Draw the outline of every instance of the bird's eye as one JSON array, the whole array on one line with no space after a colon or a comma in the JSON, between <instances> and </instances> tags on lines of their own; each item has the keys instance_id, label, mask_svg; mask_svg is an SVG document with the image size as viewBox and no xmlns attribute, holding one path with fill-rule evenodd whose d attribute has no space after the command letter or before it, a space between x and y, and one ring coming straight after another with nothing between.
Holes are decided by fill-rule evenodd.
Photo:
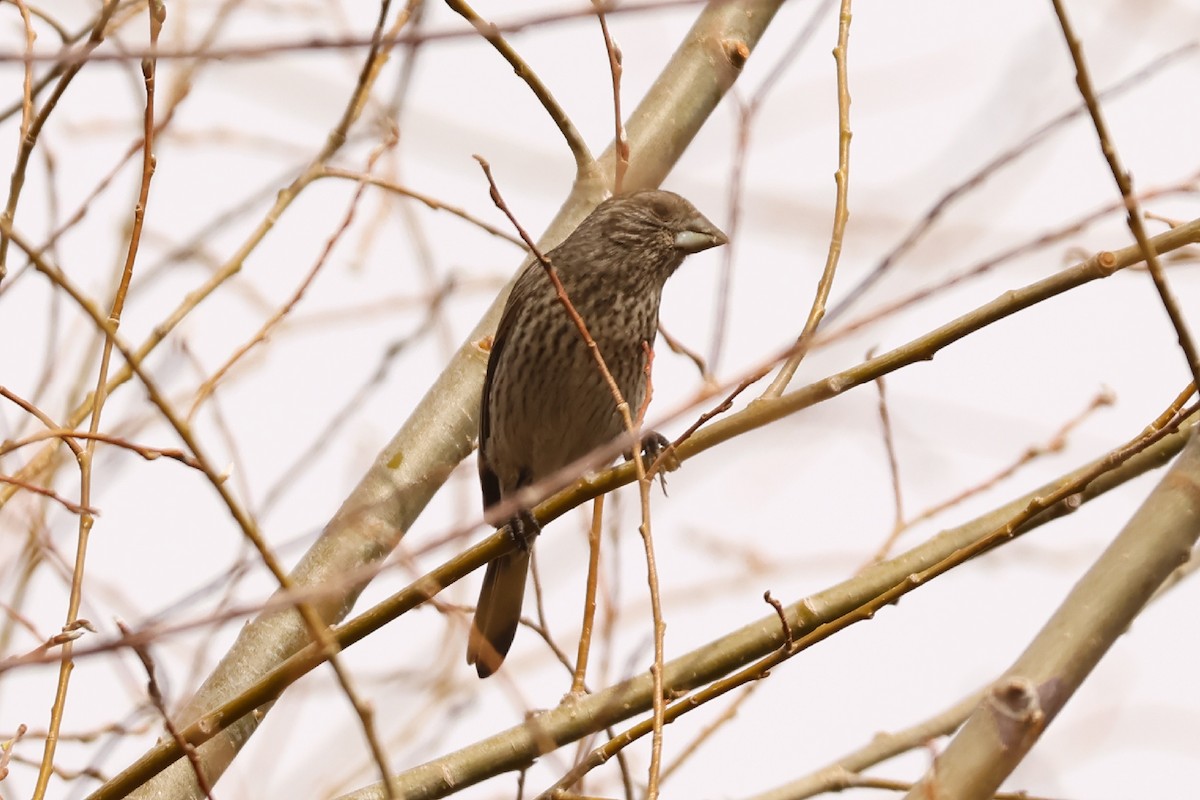
<instances>
[{"instance_id":1,"label":"bird's eye","mask_svg":"<svg viewBox=\"0 0 1200 800\"><path fill-rule=\"evenodd\" d=\"M655 198L650 202L649 207L650 211L659 219L665 221L670 219L672 210L669 203L660 198Z\"/></svg>"}]
</instances>

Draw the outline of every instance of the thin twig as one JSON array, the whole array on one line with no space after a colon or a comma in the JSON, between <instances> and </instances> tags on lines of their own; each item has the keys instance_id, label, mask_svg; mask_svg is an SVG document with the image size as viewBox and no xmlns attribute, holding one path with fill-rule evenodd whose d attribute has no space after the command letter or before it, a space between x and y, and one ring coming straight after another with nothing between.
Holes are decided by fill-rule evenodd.
<instances>
[{"instance_id":1,"label":"thin twig","mask_svg":"<svg viewBox=\"0 0 1200 800\"><path fill-rule=\"evenodd\" d=\"M161 48L155 55L159 61L194 60L233 62L241 60L260 61L264 57L298 52L305 53L333 50L359 51L373 43L373 37L360 35L333 37L314 36L271 43L217 47L192 44L186 46ZM36 53L31 55L0 51L0 63L53 63L60 68L67 68L89 62L101 63L114 62L123 63L140 60L150 54L146 48L124 47L117 51L93 53L82 48L67 48L55 53ZM488 24L498 33L518 33L527 29L545 27L555 23L570 23L580 18L593 16L595 11L589 7L535 14L507 22ZM456 40L478 35L476 31L464 31L460 26L411 33L389 32L383 39L386 51L399 46ZM608 15L634 13L701 5L705 0L649 0L645 2L612 4L605 8Z\"/></svg>"},{"instance_id":2,"label":"thin twig","mask_svg":"<svg viewBox=\"0 0 1200 800\"><path fill-rule=\"evenodd\" d=\"M72 81L103 40L108 23L118 6L117 0L106 0L97 16L88 39L81 49L81 60L64 68L53 91L31 123L27 126L18 144L17 156L10 179L9 193L5 207L0 216L0 284L7 273L7 257L10 239L6 231L13 224L30 157L46 121ZM26 51L19 59L27 65L31 65L38 57ZM155 48L151 47L147 57L153 58ZM25 97L20 101L24 110Z\"/></svg>"},{"instance_id":3,"label":"thin twig","mask_svg":"<svg viewBox=\"0 0 1200 800\"><path fill-rule=\"evenodd\" d=\"M1018 470L1044 455L1059 452L1065 448L1068 435L1094 412L1115 402L1115 395L1106 389L1098 393L1083 410L1066 421L1045 444L1028 447L1014 462L987 479L964 490L945 500L935 504L906 520L899 511L889 535L863 568L886 558L901 535L919 523L932 518L976 495L980 494L1014 475ZM890 422L888 418L881 377L877 382L880 386L881 415L885 430L885 444L888 450L897 506L899 510L899 496L898 470L894 463L894 444L891 440ZM1170 417L1181 409L1190 392L1179 398L1158 422L1164 425Z\"/></svg>"},{"instance_id":4,"label":"thin twig","mask_svg":"<svg viewBox=\"0 0 1200 800\"><path fill-rule=\"evenodd\" d=\"M131 232L120 280L106 320L102 320L94 308L87 309L96 315L96 321L105 333L96 379L89 433L96 434L99 430L115 335L118 330L138 254L151 183L156 164L153 152L154 137L156 61L152 56L142 60L144 91L142 170L137 202L133 210ZM58 678L48 726L49 734L44 741L42 760L33 794L34 800L43 800L50 780L73 667L71 640L63 644ZM94 514L84 512L79 518L76 546L64 626L65 631L77 622L82 598L87 551L94 520ZM81 454L77 452L80 484L80 506L85 509L91 506L93 466L97 439L87 439ZM159 0L150 0L147 5L151 51L157 46L165 11ZM12 236L0 229L0 277L2 277L5 253ZM3 221L10 223L19 191L13 191ZM32 149L34 136L21 143ZM42 123L49 108L44 108L41 117Z\"/></svg>"},{"instance_id":5,"label":"thin twig","mask_svg":"<svg viewBox=\"0 0 1200 800\"><path fill-rule=\"evenodd\" d=\"M708 362L715 373L718 368L727 332L733 273L744 204L746 163L750 149L750 142L753 126L769 95L787 70L806 49L835 0L824 0L810 12L806 22L786 48L749 100L743 100L736 91L731 93L736 105L737 133L728 183L729 188L728 215L725 229L731 241L722 251L717 287ZM738 53L743 60L747 54Z\"/></svg>"},{"instance_id":6,"label":"thin twig","mask_svg":"<svg viewBox=\"0 0 1200 800\"><path fill-rule=\"evenodd\" d=\"M654 800L658 797L666 710L666 699L664 689L665 637L665 623L663 619L657 566L652 536L650 507L651 481L644 464L640 446L634 445L633 450L633 459L637 473L642 518L639 530L643 543L652 615L654 642L654 659L651 669L653 681L653 704L651 756L646 794L647 800ZM639 411L638 424L640 425L653 391L649 373L653 363L648 343L642 342L647 353L646 372L647 387L645 401ZM668 456L669 450L657 456L656 464ZM677 463L671 454L672 463Z\"/></svg>"},{"instance_id":7,"label":"thin twig","mask_svg":"<svg viewBox=\"0 0 1200 800\"><path fill-rule=\"evenodd\" d=\"M658 331L671 351L685 357L695 365L705 386L716 387L716 381L705 360L698 352L690 348L674 336L664 327L660 320Z\"/></svg>"},{"instance_id":8,"label":"thin twig","mask_svg":"<svg viewBox=\"0 0 1200 800\"><path fill-rule=\"evenodd\" d=\"M763 686L761 682L748 684L735 699L730 702L717 718L700 730L680 751L674 760L662 770L662 782L664 783L678 770L687 764L700 748L726 725L735 719L742 706L752 698L758 687Z\"/></svg>"},{"instance_id":9,"label":"thin twig","mask_svg":"<svg viewBox=\"0 0 1200 800\"><path fill-rule=\"evenodd\" d=\"M586 324L571 302L554 266L516 219L502 198L487 161L479 155L475 155L487 179L492 200L509 219L543 268L554 287L557 297L572 320L595 362L612 395L627 431L636 442L632 448L633 462L639 486L642 506L642 521L639 528L646 553L647 572L654 625L655 651L655 663L652 670L655 683L655 724L647 799L652 800L657 796L658 770L660 766L663 719L665 704L662 691L662 667L664 656L663 638L665 627L662 618L656 564L650 530L650 483L641 450L636 441L641 418L645 410L645 403L638 411L639 416L636 422L597 345L587 328ZM652 394L652 384L647 376L646 403ZM648 356L647 370L653 361ZM648 343L642 343L648 353Z\"/></svg>"},{"instance_id":10,"label":"thin twig","mask_svg":"<svg viewBox=\"0 0 1200 800\"><path fill-rule=\"evenodd\" d=\"M28 729L24 723L18 725L17 729L14 736L0 743L0 781L4 780L9 774L8 765L13 756L14 749L16 745L25 735Z\"/></svg>"},{"instance_id":11,"label":"thin twig","mask_svg":"<svg viewBox=\"0 0 1200 800\"><path fill-rule=\"evenodd\" d=\"M899 311L973 278L978 277L1003 264L1022 256L1028 255L1082 231L1111 213L1124 207L1123 202L1118 199L1053 229L1046 231L1032 239L1018 243L965 269L937 282L885 303L860 317L836 327L823 329L816 338L814 345L825 345L844 338L850 334ZM1139 195L1143 201L1175 194L1193 195L1200 177L1200 171L1183 180L1167 186L1145 190ZM835 315L831 311L827 320ZM840 307L845 307L845 300Z\"/></svg>"},{"instance_id":12,"label":"thin twig","mask_svg":"<svg viewBox=\"0 0 1200 800\"><path fill-rule=\"evenodd\" d=\"M366 172L358 172L325 164L321 171L321 177L341 178L376 187L392 193L416 200L432 210L443 211L456 216L490 234L524 248L525 244L521 239L485 221L474 216L460 207L443 202L427 194L410 189L394 182L374 176Z\"/></svg>"},{"instance_id":13,"label":"thin twig","mask_svg":"<svg viewBox=\"0 0 1200 800\"><path fill-rule=\"evenodd\" d=\"M31 402L9 390L5 386L0 386L0 397L6 398L24 410L52 431L61 431L61 427L47 414ZM77 458L82 454L82 449L74 436L64 433L59 436ZM19 447L19 443L5 443L0 446L0 456Z\"/></svg>"},{"instance_id":14,"label":"thin twig","mask_svg":"<svg viewBox=\"0 0 1200 800\"><path fill-rule=\"evenodd\" d=\"M594 167L594 160L584 140L564 110L534 71L502 36L497 26L485 20L464 0L446 0L447 5L473 25L480 35L491 44L512 67L516 74L527 84L549 115L563 136L575 160L577 176L582 177Z\"/></svg>"},{"instance_id":15,"label":"thin twig","mask_svg":"<svg viewBox=\"0 0 1200 800\"><path fill-rule=\"evenodd\" d=\"M892 792L909 791L915 786L910 782L846 773L838 784L832 787L830 791L840 791L856 788L866 788L887 790ZM1053 798L1031 794L1025 791L1015 792L996 792L989 795L991 800L1053 800Z\"/></svg>"},{"instance_id":16,"label":"thin twig","mask_svg":"<svg viewBox=\"0 0 1200 800\"><path fill-rule=\"evenodd\" d=\"M571 661L567 654L556 642L550 630L544 602L545 596L542 585L540 565L537 552L531 552L530 575L535 601L536 620L530 620L524 616L518 620L519 624L523 624L542 638L561 665L569 672L573 669Z\"/></svg>"},{"instance_id":17,"label":"thin twig","mask_svg":"<svg viewBox=\"0 0 1200 800\"><path fill-rule=\"evenodd\" d=\"M838 41L833 51L836 67L839 121L838 130L838 168L835 173L836 191L833 226L825 265L804 327L784 365L762 396L766 398L776 398L782 395L811 345L817 329L825 313L825 307L833 282L840 256L849 213L848 208L849 158L852 133L850 126L850 97L848 83L847 59L849 28L851 20L851 0L841 0Z\"/></svg>"},{"instance_id":18,"label":"thin twig","mask_svg":"<svg viewBox=\"0 0 1200 800\"><path fill-rule=\"evenodd\" d=\"M271 333L299 304L323 267L327 264L335 246L339 242L354 220L367 185L366 181L359 180L341 221L329 237L309 270L286 301L268 317L253 336L237 348L216 371L198 387L185 418L189 423L193 421L200 407L215 390L218 384L241 359L253 349L267 340ZM398 131L391 129L386 137L369 153L363 174L369 175L380 156L398 143Z\"/></svg>"},{"instance_id":19,"label":"thin twig","mask_svg":"<svg viewBox=\"0 0 1200 800\"><path fill-rule=\"evenodd\" d=\"M603 0L592 0L601 30L609 63L612 85L614 128L613 148L615 159L613 189L613 194L621 194L624 183L624 176L629 166L630 148L624 125L624 118L621 107L621 81L623 73L623 65L622 52L611 36L606 17L606 9L607 3Z\"/></svg>"},{"instance_id":20,"label":"thin twig","mask_svg":"<svg viewBox=\"0 0 1200 800\"><path fill-rule=\"evenodd\" d=\"M926 744L938 737L948 735L957 730L978 704L984 692L979 690L963 698L948 708L911 726L895 732L880 732L874 735L868 743L831 763L800 778L761 793L750 796L744 800L802 800L837 790L843 783L847 775L853 775L903 753Z\"/></svg>"},{"instance_id":21,"label":"thin twig","mask_svg":"<svg viewBox=\"0 0 1200 800\"><path fill-rule=\"evenodd\" d=\"M197 460L180 449L156 447L137 443L112 434L56 428L52 428L17 440L0 444L0 455L4 455L27 445L51 439L62 440L72 451L79 447L78 440L92 440L130 451L148 461L167 458L192 468L199 468Z\"/></svg>"},{"instance_id":22,"label":"thin twig","mask_svg":"<svg viewBox=\"0 0 1200 800\"><path fill-rule=\"evenodd\" d=\"M142 664L147 676L147 693L152 704L159 714L168 734L178 744L192 768L199 789L208 800L213 800L212 788L205 775L202 763L195 747L186 742L180 734L178 727L173 722L157 680L155 664L147 646L143 645L133 645L132 649ZM117 620L117 627L123 634L128 635L132 632L125 623Z\"/></svg>"},{"instance_id":23,"label":"thin twig","mask_svg":"<svg viewBox=\"0 0 1200 800\"><path fill-rule=\"evenodd\" d=\"M888 252L870 272L851 287L829 314L831 320L838 317L858 300L905 255L912 250L941 217L954 206L956 202L982 186L990 177L1031 151L1051 134L1084 111L1086 107L1083 103L1057 116L1035 130L1015 145L997 155L961 182L950 189L935 201L898 245ZM1182 57L1196 51L1200 42L1192 41L1155 59L1140 69L1103 91L1099 96L1106 99L1114 98L1137 85Z\"/></svg>"},{"instance_id":24,"label":"thin twig","mask_svg":"<svg viewBox=\"0 0 1200 800\"><path fill-rule=\"evenodd\" d=\"M490 164L481 155L474 155L475 160L479 163L489 184L489 194L494 203L508 218L537 261L543 268L554 288L557 298L563 306L589 350L625 422L627 430L632 433L635 429L629 407L604 360L584 321L572 303L551 261L538 247L526 230L522 227L504 201L492 174Z\"/></svg>"},{"instance_id":25,"label":"thin twig","mask_svg":"<svg viewBox=\"0 0 1200 800\"><path fill-rule=\"evenodd\" d=\"M61 505L73 514L82 515L99 516L99 510L92 506L74 502L56 493L52 490L29 482L16 477L0 474L0 484L6 484L34 494L46 497Z\"/></svg>"},{"instance_id":26,"label":"thin twig","mask_svg":"<svg viewBox=\"0 0 1200 800\"><path fill-rule=\"evenodd\" d=\"M1126 208L1128 225L1144 255L1146 264L1162 303L1175 330L1179 345L1186 359L1194 383L1200 386L1200 357L1182 312L1170 288L1165 274L1145 228L1140 207L1132 186L1132 178L1123 166L1116 147L1111 137L1092 84L1082 47L1068 19L1062 0L1052 0L1057 17L1076 69L1076 82L1092 119L1101 148Z\"/></svg>"},{"instance_id":27,"label":"thin twig","mask_svg":"<svg viewBox=\"0 0 1200 800\"><path fill-rule=\"evenodd\" d=\"M875 380L878 396L878 406L882 435L890 473L894 507L893 532L886 546L890 544L905 526L905 521L899 467L886 392L886 378L881 375ZM869 351L867 358L871 357L874 353ZM886 548L880 551L886 553Z\"/></svg>"},{"instance_id":28,"label":"thin twig","mask_svg":"<svg viewBox=\"0 0 1200 800\"><path fill-rule=\"evenodd\" d=\"M1028 447L1013 463L996 474L942 502L937 503L915 515L901 526L902 531L939 514L963 502L967 499L982 493L1014 475L1018 470L1044 455L1060 452L1066 447L1066 441L1071 432L1098 410L1111 405L1115 402L1115 395L1105 388L1097 393L1085 408L1067 420L1045 443ZM1182 401L1172 405L1171 416L1183 407ZM888 542L877 555L877 560L891 548ZM1160 426L1167 423L1167 419L1160 419Z\"/></svg>"},{"instance_id":29,"label":"thin twig","mask_svg":"<svg viewBox=\"0 0 1200 800\"><path fill-rule=\"evenodd\" d=\"M599 558L600 554L604 496L594 498L592 518L589 528L589 557L583 616L571 690L573 695L582 695L585 690L586 674L596 610L596 597L599 575Z\"/></svg>"},{"instance_id":30,"label":"thin twig","mask_svg":"<svg viewBox=\"0 0 1200 800\"><path fill-rule=\"evenodd\" d=\"M21 105L21 119L19 133L22 142L28 137L33 120L33 63L31 58L27 58L24 63ZM24 0L14 0L21 16L25 35L26 54L32 58L36 37L36 33L33 27L30 11Z\"/></svg>"}]
</instances>

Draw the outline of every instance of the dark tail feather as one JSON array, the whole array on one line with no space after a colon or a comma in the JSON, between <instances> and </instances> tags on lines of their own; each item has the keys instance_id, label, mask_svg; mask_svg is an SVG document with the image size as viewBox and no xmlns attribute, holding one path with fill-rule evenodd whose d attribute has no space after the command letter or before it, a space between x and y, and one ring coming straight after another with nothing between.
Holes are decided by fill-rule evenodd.
<instances>
[{"instance_id":1,"label":"dark tail feather","mask_svg":"<svg viewBox=\"0 0 1200 800\"><path fill-rule=\"evenodd\" d=\"M520 617L531 551L522 547L492 561L487 568L468 641L467 662L476 666L479 677L486 678L500 667L513 641Z\"/></svg>"}]
</instances>

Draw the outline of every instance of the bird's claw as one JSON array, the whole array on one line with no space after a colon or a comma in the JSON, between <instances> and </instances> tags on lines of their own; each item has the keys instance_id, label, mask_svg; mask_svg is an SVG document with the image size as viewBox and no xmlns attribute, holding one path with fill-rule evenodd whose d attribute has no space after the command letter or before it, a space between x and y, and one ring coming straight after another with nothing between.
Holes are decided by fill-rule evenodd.
<instances>
[{"instance_id":1,"label":"bird's claw","mask_svg":"<svg viewBox=\"0 0 1200 800\"><path fill-rule=\"evenodd\" d=\"M666 493L665 473L676 470L681 464L671 448L671 442L663 435L654 430L643 435L640 444L640 448L644 466L648 469L658 461L659 467L656 473L665 496Z\"/></svg>"},{"instance_id":2,"label":"bird's claw","mask_svg":"<svg viewBox=\"0 0 1200 800\"><path fill-rule=\"evenodd\" d=\"M534 541L540 533L541 529L539 524L530 511L522 510L517 515L510 519L506 529L517 550L528 551L532 546Z\"/></svg>"},{"instance_id":3,"label":"bird's claw","mask_svg":"<svg viewBox=\"0 0 1200 800\"><path fill-rule=\"evenodd\" d=\"M663 453L668 451L671 443L664 435L655 431L651 431L643 435L641 442L641 454L648 467ZM663 467L672 470L678 467L677 459L672 458L673 465L664 463Z\"/></svg>"}]
</instances>

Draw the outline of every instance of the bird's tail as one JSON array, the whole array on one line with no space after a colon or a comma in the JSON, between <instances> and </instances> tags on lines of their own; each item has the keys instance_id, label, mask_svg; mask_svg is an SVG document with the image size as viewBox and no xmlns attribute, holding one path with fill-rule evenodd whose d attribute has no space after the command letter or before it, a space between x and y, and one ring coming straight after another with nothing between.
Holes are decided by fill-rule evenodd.
<instances>
[{"instance_id":1,"label":"bird's tail","mask_svg":"<svg viewBox=\"0 0 1200 800\"><path fill-rule=\"evenodd\" d=\"M467 662L476 666L479 677L486 678L500 667L513 641L521 613L530 558L530 549L520 548L490 562L487 568L468 641Z\"/></svg>"}]
</instances>

